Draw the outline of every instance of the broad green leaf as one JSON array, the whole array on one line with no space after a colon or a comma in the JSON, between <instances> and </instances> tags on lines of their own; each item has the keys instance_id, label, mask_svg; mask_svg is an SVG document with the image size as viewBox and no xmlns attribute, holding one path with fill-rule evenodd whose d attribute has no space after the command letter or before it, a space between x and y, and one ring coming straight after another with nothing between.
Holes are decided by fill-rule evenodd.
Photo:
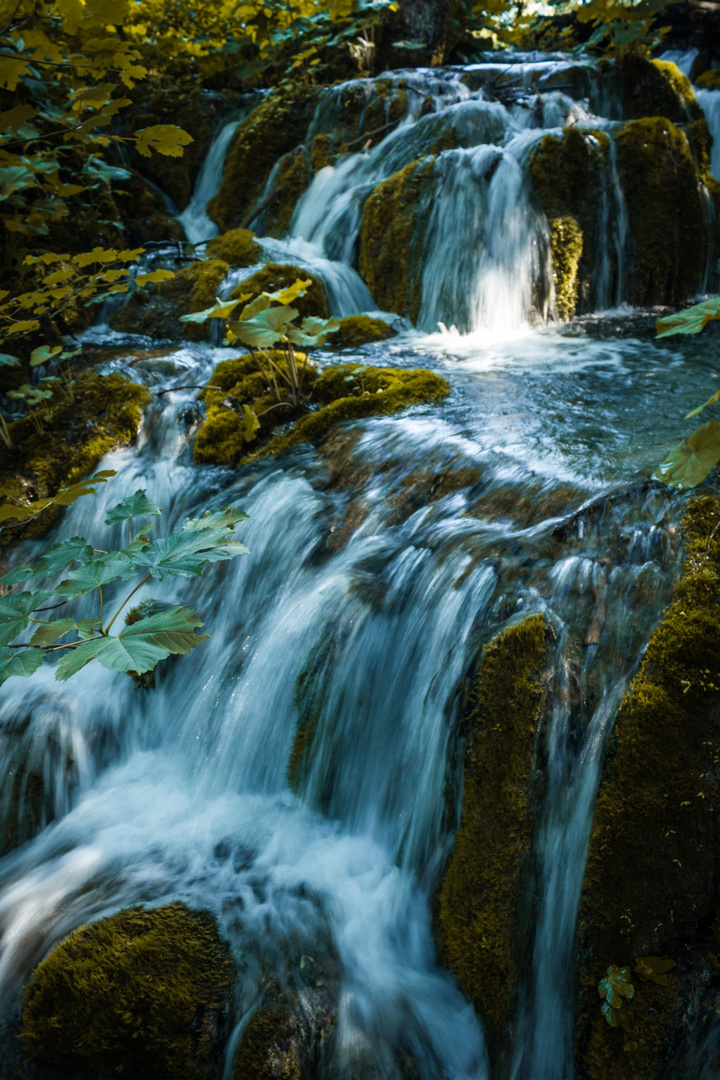
<instances>
[{"instance_id":1,"label":"broad green leaf","mask_svg":"<svg viewBox=\"0 0 720 1080\"><path fill-rule=\"evenodd\" d=\"M36 348L32 351L30 359L30 366L35 367L45 363L52 359L53 357L62 352L62 346L56 346L52 347L45 345Z\"/></svg>"},{"instance_id":2,"label":"broad green leaf","mask_svg":"<svg viewBox=\"0 0 720 1080\"><path fill-rule=\"evenodd\" d=\"M92 560L93 550L84 537L75 536L52 546L42 556L36 565L33 576L58 573L63 570L71 563L76 561L84 565Z\"/></svg>"},{"instance_id":3,"label":"broad green leaf","mask_svg":"<svg viewBox=\"0 0 720 1080\"><path fill-rule=\"evenodd\" d=\"M228 335L252 347L263 348L269 348L281 340L285 333L285 328L298 314L297 310L291 307L280 306L266 309L249 319L242 321L229 321L228 326Z\"/></svg>"},{"instance_id":4,"label":"broad green leaf","mask_svg":"<svg viewBox=\"0 0 720 1080\"><path fill-rule=\"evenodd\" d=\"M720 318L720 297L699 303L656 322L657 337L664 337L676 334L695 334L700 332L709 321Z\"/></svg>"},{"instance_id":5,"label":"broad green leaf","mask_svg":"<svg viewBox=\"0 0 720 1080\"><path fill-rule=\"evenodd\" d=\"M5 353L0 353L0 366L19 366L21 362L19 358Z\"/></svg>"},{"instance_id":6,"label":"broad green leaf","mask_svg":"<svg viewBox=\"0 0 720 1080\"><path fill-rule=\"evenodd\" d=\"M622 1006L624 999L631 999L634 995L634 987L630 981L630 969L626 967L621 968L615 965L608 966L606 976L598 983L598 992L600 996L605 998L608 1005L616 1009Z\"/></svg>"},{"instance_id":7,"label":"broad green leaf","mask_svg":"<svg viewBox=\"0 0 720 1080\"><path fill-rule=\"evenodd\" d=\"M44 654L41 649L31 648L17 651L3 646L0 650L0 684L4 683L10 676L19 676L28 677L35 673L44 661Z\"/></svg>"},{"instance_id":8,"label":"broad green leaf","mask_svg":"<svg viewBox=\"0 0 720 1080\"><path fill-rule=\"evenodd\" d=\"M0 646L6 646L15 639L29 624L29 616L38 608L43 606L52 594L44 589L34 593L26 592L11 594L0 598Z\"/></svg>"},{"instance_id":9,"label":"broad green leaf","mask_svg":"<svg viewBox=\"0 0 720 1080\"><path fill-rule=\"evenodd\" d=\"M292 285L274 292L265 292L262 294L271 301L284 305L290 305L297 298L303 296L312 283L310 279L303 280L297 279Z\"/></svg>"},{"instance_id":10,"label":"broad green leaf","mask_svg":"<svg viewBox=\"0 0 720 1080\"><path fill-rule=\"evenodd\" d=\"M108 669L142 673L152 670L159 661L171 655L188 653L209 636L196 634L195 629L203 625L194 612L182 607L176 607L141 620L127 627L117 636L101 637L85 642L62 657L56 666L56 677L62 681L68 678L94 659Z\"/></svg>"},{"instance_id":11,"label":"broad green leaf","mask_svg":"<svg viewBox=\"0 0 720 1080\"><path fill-rule=\"evenodd\" d=\"M109 511L104 523L109 525L138 516L154 516L162 513L159 507L147 497L144 489L139 489L132 495L128 496Z\"/></svg>"},{"instance_id":12,"label":"broad green leaf","mask_svg":"<svg viewBox=\"0 0 720 1080\"><path fill-rule=\"evenodd\" d=\"M138 130L135 134L136 148L140 154L150 158L152 151L156 151L165 156L180 157L183 152L183 147L194 141L192 136L176 125L153 125L153 126Z\"/></svg>"},{"instance_id":13,"label":"broad green leaf","mask_svg":"<svg viewBox=\"0 0 720 1080\"><path fill-rule=\"evenodd\" d=\"M211 318L220 318L224 319L229 317L238 305L248 299L250 294L228 301L222 301L218 298L212 307L199 312L184 315L180 317L181 321L197 323L202 323Z\"/></svg>"},{"instance_id":14,"label":"broad green leaf","mask_svg":"<svg viewBox=\"0 0 720 1080\"><path fill-rule=\"evenodd\" d=\"M691 419L698 415L708 406L717 402L720 398L720 391L718 391L710 397L705 403L686 414L685 419Z\"/></svg>"},{"instance_id":15,"label":"broad green leaf","mask_svg":"<svg viewBox=\"0 0 720 1080\"><path fill-rule=\"evenodd\" d=\"M667 957L649 956L637 958L635 962L635 969L644 981L651 981L659 985L668 985L667 972L676 967L676 962Z\"/></svg>"},{"instance_id":16,"label":"broad green leaf","mask_svg":"<svg viewBox=\"0 0 720 1080\"><path fill-rule=\"evenodd\" d=\"M669 486L680 490L695 487L705 479L720 460L720 423L714 419L697 428L687 439L676 446L668 455L652 476Z\"/></svg>"},{"instance_id":17,"label":"broad green leaf","mask_svg":"<svg viewBox=\"0 0 720 1080\"><path fill-rule=\"evenodd\" d=\"M99 626L99 618L89 618L77 621L77 627L78 637L82 639L86 639L94 637Z\"/></svg>"},{"instance_id":18,"label":"broad green leaf","mask_svg":"<svg viewBox=\"0 0 720 1080\"><path fill-rule=\"evenodd\" d=\"M304 318L300 328L290 326L287 331L287 337L295 344L305 348L310 348L322 346L330 335L339 329L340 325L334 318L324 319L313 317Z\"/></svg>"},{"instance_id":19,"label":"broad green leaf","mask_svg":"<svg viewBox=\"0 0 720 1080\"><path fill-rule=\"evenodd\" d=\"M145 567L158 581L173 576L198 576L202 571L204 563L226 560L249 552L243 545L231 539L235 524L245 516L239 511L228 510L213 512L198 519L190 520L180 529L166 537L158 539L134 556L135 564L141 569Z\"/></svg>"},{"instance_id":20,"label":"broad green leaf","mask_svg":"<svg viewBox=\"0 0 720 1080\"><path fill-rule=\"evenodd\" d=\"M30 641L30 645L42 647L51 645L71 631L77 628L75 620L68 618L56 620L46 625L38 626Z\"/></svg>"},{"instance_id":21,"label":"broad green leaf","mask_svg":"<svg viewBox=\"0 0 720 1080\"><path fill-rule=\"evenodd\" d=\"M118 580L128 580L136 573L136 561L121 551L113 551L73 571L54 589L56 595L74 598L99 587Z\"/></svg>"},{"instance_id":22,"label":"broad green leaf","mask_svg":"<svg viewBox=\"0 0 720 1080\"><path fill-rule=\"evenodd\" d=\"M20 567L7 573L0 578L0 583L10 586L32 579L35 575L35 571L33 567Z\"/></svg>"},{"instance_id":23,"label":"broad green leaf","mask_svg":"<svg viewBox=\"0 0 720 1080\"><path fill-rule=\"evenodd\" d=\"M105 482L110 478L116 475L116 470L101 470L96 474L66 488L61 489L58 493L51 501L56 504L62 506L71 505L79 498L89 494L96 494L96 485Z\"/></svg>"}]
</instances>

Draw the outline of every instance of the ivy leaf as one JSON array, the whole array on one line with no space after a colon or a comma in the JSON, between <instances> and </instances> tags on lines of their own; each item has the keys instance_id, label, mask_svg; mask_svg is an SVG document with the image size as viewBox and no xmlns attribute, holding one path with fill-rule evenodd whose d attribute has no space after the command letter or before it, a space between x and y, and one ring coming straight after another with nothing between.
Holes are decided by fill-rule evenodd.
<instances>
[{"instance_id":1,"label":"ivy leaf","mask_svg":"<svg viewBox=\"0 0 720 1080\"><path fill-rule=\"evenodd\" d=\"M132 495L128 496L109 511L104 523L109 525L135 517L142 516L153 516L161 514L161 509L147 497L144 489L139 489Z\"/></svg>"},{"instance_id":2,"label":"ivy leaf","mask_svg":"<svg viewBox=\"0 0 720 1080\"><path fill-rule=\"evenodd\" d=\"M282 306L266 309L249 319L241 321L229 321L228 326L229 336L251 347L264 348L271 347L285 335L284 327L294 319L298 314L297 310L291 307Z\"/></svg>"},{"instance_id":3,"label":"ivy leaf","mask_svg":"<svg viewBox=\"0 0 720 1080\"><path fill-rule=\"evenodd\" d=\"M675 334L698 334L710 320L720 319L720 297L699 303L656 322L657 338L665 337Z\"/></svg>"},{"instance_id":4,"label":"ivy leaf","mask_svg":"<svg viewBox=\"0 0 720 1080\"><path fill-rule=\"evenodd\" d=\"M10 676L19 676L28 677L35 673L44 662L44 654L41 649L29 648L21 651L17 651L4 647L0 647L0 684L4 683Z\"/></svg>"},{"instance_id":5,"label":"ivy leaf","mask_svg":"<svg viewBox=\"0 0 720 1080\"><path fill-rule=\"evenodd\" d=\"M28 626L30 614L46 602L52 594L44 589L34 593L28 592L13 594L0 598L0 646L8 645L15 638Z\"/></svg>"},{"instance_id":6,"label":"ivy leaf","mask_svg":"<svg viewBox=\"0 0 720 1080\"><path fill-rule=\"evenodd\" d=\"M676 963L667 957L649 956L637 958L635 962L635 969L642 979L646 981L651 981L659 985L668 985L668 979L666 973L676 967Z\"/></svg>"},{"instance_id":7,"label":"ivy leaf","mask_svg":"<svg viewBox=\"0 0 720 1080\"><path fill-rule=\"evenodd\" d=\"M138 130L135 134L137 151L143 156L150 157L153 150L165 156L180 157L183 152L183 147L194 141L192 136L176 125L153 125L153 126Z\"/></svg>"},{"instance_id":8,"label":"ivy leaf","mask_svg":"<svg viewBox=\"0 0 720 1080\"><path fill-rule=\"evenodd\" d=\"M38 646L42 647L51 645L72 630L78 628L75 620L68 618L56 620L46 625L38 626L30 642L30 646Z\"/></svg>"},{"instance_id":9,"label":"ivy leaf","mask_svg":"<svg viewBox=\"0 0 720 1080\"><path fill-rule=\"evenodd\" d=\"M669 486L681 490L694 487L703 481L720 460L720 423L714 419L697 428L691 435L672 450L654 473L654 477Z\"/></svg>"},{"instance_id":10,"label":"ivy leaf","mask_svg":"<svg viewBox=\"0 0 720 1080\"><path fill-rule=\"evenodd\" d=\"M206 639L209 635L196 635L195 629L203 625L194 612L182 607L175 607L138 621L127 627L117 636L101 637L85 642L61 658L56 667L56 678L64 681L95 658L105 667L112 670L133 671L139 674L152 670L159 661L171 655L186 654Z\"/></svg>"}]
</instances>

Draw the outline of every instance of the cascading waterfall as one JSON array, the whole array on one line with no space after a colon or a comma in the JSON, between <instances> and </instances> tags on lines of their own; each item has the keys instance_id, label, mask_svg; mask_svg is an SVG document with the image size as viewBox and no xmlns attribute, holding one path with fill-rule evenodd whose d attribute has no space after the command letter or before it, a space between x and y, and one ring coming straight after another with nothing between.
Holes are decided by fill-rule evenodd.
<instances>
[{"instance_id":1,"label":"cascading waterfall","mask_svg":"<svg viewBox=\"0 0 720 1080\"><path fill-rule=\"evenodd\" d=\"M128 677L91 666L61 686L47 669L30 681L11 680L0 697L0 756L14 784L0 805L25 841L0 859L0 1002L9 1009L33 966L71 928L130 904L178 899L216 911L221 927L243 957L235 1042L262 993L261 960L285 975L288 954L312 954L322 938L340 959L336 1028L327 1077L349 1077L356 1068L389 1080L483 1080L489 1073L481 1025L453 979L437 962L430 910L456 829L462 688L483 644L512 621L541 610L556 632L545 800L540 815L535 866L538 918L520 996L509 1075L518 1080L569 1080L572 1075L572 938L604 741L657 617L668 600L678 557L673 533L683 507L664 488L635 478L651 473L662 444L676 439L675 415L696 404L698 379L713 380L714 363L630 338L603 340L528 329L538 312L538 281L548 278L547 225L531 198L524 165L534 144L568 124L613 132L619 107L591 64L528 57L456 71L406 74L408 112L380 144L320 170L296 209L288 239L260 238L267 260L292 262L319 273L336 315L373 309L372 297L353 266L364 199L376 185L426 153L449 125L457 145L438 154L426 204L420 331L359 354L370 363L431 367L452 380L450 400L397 417L354 423L322 456L309 447L235 472L192 463L192 393L181 389L154 399L137 445L104 461L118 474L99 494L68 509L61 533L103 537L106 509L141 485L164 509L164 530L203 510L233 504L250 512L242 536L252 555L210 568L202 578L145 587L138 597L188 603L203 616L212 640L159 670L155 689L141 692ZM597 308L620 302L627 216L612 151L599 204ZM171 377L135 368L157 390L205 382L224 349L197 344L175 349ZM204 211L234 127L226 124L213 146L183 220L190 240L212 236ZM314 731L301 782L288 786L288 770L310 680ZM325 95L310 135L333 124L339 91ZM493 332L480 350L475 336L434 332L438 325ZM564 91L570 68L581 70L582 101ZM422 113L428 97L438 112Z\"/></svg>"}]
</instances>

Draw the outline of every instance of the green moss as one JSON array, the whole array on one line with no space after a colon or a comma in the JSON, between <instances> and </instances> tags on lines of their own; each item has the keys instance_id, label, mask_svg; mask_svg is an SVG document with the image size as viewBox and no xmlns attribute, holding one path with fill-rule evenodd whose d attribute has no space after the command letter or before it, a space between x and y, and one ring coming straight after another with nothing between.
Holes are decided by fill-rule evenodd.
<instances>
[{"instance_id":1,"label":"green moss","mask_svg":"<svg viewBox=\"0 0 720 1080\"><path fill-rule=\"evenodd\" d=\"M265 379L251 356L235 360L220 363L207 387L200 396L207 404L206 418L197 435L194 451L195 460L207 463L232 464L282 452L301 443L318 441L332 426L343 420L392 413L408 406L447 395L451 391L447 381L429 371L365 367L361 376L354 375L355 364L328 368L320 375L311 363L304 363L306 390L313 388L313 401L321 407L311 412L296 410L290 407L278 408ZM243 430L243 408L244 404L251 406L257 415L261 425L254 441L247 443ZM281 369L286 363L282 351L275 351L270 354Z\"/></svg>"},{"instance_id":2,"label":"green moss","mask_svg":"<svg viewBox=\"0 0 720 1080\"><path fill-rule=\"evenodd\" d=\"M720 70L716 69L709 69L697 79L697 86L704 89L713 90L720 90Z\"/></svg>"},{"instance_id":3,"label":"green moss","mask_svg":"<svg viewBox=\"0 0 720 1080\"><path fill-rule=\"evenodd\" d=\"M266 995L261 1005L250 1020L243 1034L234 1059L232 1075L233 1080L301 1080L301 1066L295 1034L295 1029L289 1009L280 990L273 987Z\"/></svg>"},{"instance_id":4,"label":"green moss","mask_svg":"<svg viewBox=\"0 0 720 1080\"><path fill-rule=\"evenodd\" d=\"M663 117L631 121L619 130L616 137L629 223L629 235L626 265L626 299L633 304L643 306L660 304L675 305L693 295L699 287L705 264L707 245L704 211L697 169L686 134Z\"/></svg>"},{"instance_id":5,"label":"green moss","mask_svg":"<svg viewBox=\"0 0 720 1080\"><path fill-rule=\"evenodd\" d=\"M612 744L597 799L579 915L578 944L584 993L578 1030L581 1054L592 1080L607 1080L620 1074L628 1080L653 1080L661 1074L675 1007L682 1004L680 975L669 975L667 987L635 981L636 993L621 1027L611 1029L599 1012L596 985L610 963L628 965L638 956L657 955L679 958L685 941L695 937L717 908L715 819L720 808L720 780L718 773L720 698L720 534L714 531L720 517L719 500L706 495L690 503L683 524L686 552L683 574L675 588L673 601L652 636L642 664L618 712Z\"/></svg>"},{"instance_id":6,"label":"green moss","mask_svg":"<svg viewBox=\"0 0 720 1080\"><path fill-rule=\"evenodd\" d=\"M3 447L0 453L0 486L10 488L19 481L23 493L32 500L55 494L59 488L72 484L90 473L108 452L132 441L137 434L144 406L151 400L147 387L131 382L119 374L102 376L90 369L78 375L73 401L57 392L51 403L51 415L45 417L43 433L38 433L27 416L15 422L9 427L15 446L10 452ZM60 510L51 508L40 515L36 521L24 528L3 530L1 544L13 543L19 536L42 536L58 517Z\"/></svg>"},{"instance_id":7,"label":"green moss","mask_svg":"<svg viewBox=\"0 0 720 1080\"><path fill-rule=\"evenodd\" d=\"M313 138L310 148L310 159L311 169L313 174L317 173L321 169L333 164L335 159L336 151L332 137L324 133L320 133Z\"/></svg>"},{"instance_id":8,"label":"green moss","mask_svg":"<svg viewBox=\"0 0 720 1080\"><path fill-rule=\"evenodd\" d=\"M224 231L241 226L262 192L276 162L302 141L313 114L317 98L317 90L302 87L288 91L284 88L276 90L265 98L238 129L228 150L220 190L208 204L207 214Z\"/></svg>"},{"instance_id":9,"label":"green moss","mask_svg":"<svg viewBox=\"0 0 720 1080\"><path fill-rule=\"evenodd\" d=\"M649 59L636 50L629 49L616 59L620 72L625 115L630 119L639 119L651 117L663 117L675 123L682 123L698 119L701 113L690 84L685 75L671 62Z\"/></svg>"},{"instance_id":10,"label":"green moss","mask_svg":"<svg viewBox=\"0 0 720 1080\"><path fill-rule=\"evenodd\" d=\"M262 249L256 241L254 233L247 229L238 228L232 230L210 240L206 246L205 251L206 256L215 259L219 259L234 268L251 266L259 261L262 255Z\"/></svg>"},{"instance_id":11,"label":"green moss","mask_svg":"<svg viewBox=\"0 0 720 1080\"><path fill-rule=\"evenodd\" d=\"M324 288L320 279L310 272L292 265L269 263L239 284L233 291L232 295L237 296L249 294L256 295L265 291L270 292L289 287L298 279L307 280L311 282L304 296L296 298L292 305L302 317L309 316L328 318L328 311Z\"/></svg>"},{"instance_id":12,"label":"green moss","mask_svg":"<svg viewBox=\"0 0 720 1080\"><path fill-rule=\"evenodd\" d=\"M185 323L181 321L181 315L204 310L212 305L222 282L229 270L229 263L215 258L193 262L180 270L173 279L132 292L123 306L107 320L112 328L122 332L140 334L172 340L207 340L210 332L208 324Z\"/></svg>"},{"instance_id":13,"label":"green moss","mask_svg":"<svg viewBox=\"0 0 720 1080\"><path fill-rule=\"evenodd\" d=\"M283 157L278 164L278 169L273 182L275 194L267 209L264 233L270 236L282 236L288 229L296 204L307 189L312 178L312 172L310 158L305 147L301 146Z\"/></svg>"},{"instance_id":14,"label":"green moss","mask_svg":"<svg viewBox=\"0 0 720 1080\"><path fill-rule=\"evenodd\" d=\"M328 338L326 348L342 349L362 346L366 344L384 340L396 336L396 332L383 320L363 315L345 317L340 320L340 328Z\"/></svg>"},{"instance_id":15,"label":"green moss","mask_svg":"<svg viewBox=\"0 0 720 1080\"><path fill-rule=\"evenodd\" d=\"M559 137L547 135L543 138L530 159L529 170L534 190L549 222L552 266L557 312L560 318L569 319L574 315L578 306L589 299L594 268L593 258L596 242L598 196L603 187L610 143L606 134L599 131L580 132L577 128L570 127Z\"/></svg>"},{"instance_id":16,"label":"green moss","mask_svg":"<svg viewBox=\"0 0 720 1080\"><path fill-rule=\"evenodd\" d=\"M577 307L579 286L579 268L583 250L583 234L579 224L574 217L553 218L550 225L550 241L556 310L560 319L565 320L572 318Z\"/></svg>"},{"instance_id":17,"label":"green moss","mask_svg":"<svg viewBox=\"0 0 720 1080\"><path fill-rule=\"evenodd\" d=\"M546 625L543 616L532 615L502 633L485 647L471 702L466 750L462 813L452 858L442 885L439 902L439 929L443 961L456 974L483 1018L491 1056L499 1053L511 1017L526 940L522 903L534 831L536 747L544 700L540 679L547 660Z\"/></svg>"},{"instance_id":18,"label":"green moss","mask_svg":"<svg viewBox=\"0 0 720 1080\"><path fill-rule=\"evenodd\" d=\"M360 234L360 248L359 269L380 309L396 312L416 322L420 308L422 288L422 273L421 254L428 216L420 213L421 199L433 175L433 158L425 158L411 163L376 187L367 200L364 209Z\"/></svg>"},{"instance_id":19,"label":"green moss","mask_svg":"<svg viewBox=\"0 0 720 1080\"><path fill-rule=\"evenodd\" d=\"M118 1075L153 1078L159 1074L172 1080L219 1080L222 1074L222 1043L230 1008L235 968L228 945L220 938L214 920L208 912L193 912L180 902L153 909L131 908L73 931L35 970L24 994L21 1038L32 1061L55 1068L64 1066L87 1076Z\"/></svg>"}]
</instances>

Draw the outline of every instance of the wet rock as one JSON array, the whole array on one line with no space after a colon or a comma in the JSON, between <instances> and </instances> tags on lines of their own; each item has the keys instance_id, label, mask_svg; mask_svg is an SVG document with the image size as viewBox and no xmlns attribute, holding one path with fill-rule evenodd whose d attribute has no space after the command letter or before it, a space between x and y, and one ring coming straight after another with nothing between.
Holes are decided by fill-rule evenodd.
<instances>
[{"instance_id":1,"label":"wet rock","mask_svg":"<svg viewBox=\"0 0 720 1080\"><path fill-rule=\"evenodd\" d=\"M221 1080L223 1044L227 1036L236 968L229 947L220 937L214 919L208 912L190 910L180 902L153 909L130 908L72 932L35 970L23 996L21 1038L30 1061L38 1067L39 1074L60 1068L88 1077L111 1075L144 1078L166 1077L170 1080Z\"/></svg>"},{"instance_id":2,"label":"wet rock","mask_svg":"<svg viewBox=\"0 0 720 1080\"><path fill-rule=\"evenodd\" d=\"M357 348L367 344L385 340L396 336L396 331L383 320L362 315L341 318L339 329L330 336L326 345L327 348L336 349Z\"/></svg>"},{"instance_id":3,"label":"wet rock","mask_svg":"<svg viewBox=\"0 0 720 1080\"><path fill-rule=\"evenodd\" d=\"M303 296L298 296L293 302L293 306L302 318L307 316L328 317L327 301L321 280L308 271L289 264L268 263L249 277L244 279L236 286L231 295L236 296L249 294L255 296L265 291L272 292L292 286L298 279L311 282Z\"/></svg>"},{"instance_id":4,"label":"wet rock","mask_svg":"<svg viewBox=\"0 0 720 1080\"><path fill-rule=\"evenodd\" d=\"M212 306L221 284L229 269L228 263L218 259L210 259L194 262L178 271L173 279L132 292L122 307L111 315L108 321L112 328L125 333L141 334L173 341L186 340L208 340L210 332L208 324L186 323L181 321L182 315L203 310Z\"/></svg>"},{"instance_id":5,"label":"wet rock","mask_svg":"<svg viewBox=\"0 0 720 1080\"><path fill-rule=\"evenodd\" d=\"M701 112L689 81L674 63L657 59L649 59L635 51L624 51L614 62L620 72L625 117L629 119L639 119L649 117L663 117L675 123L685 123L700 118Z\"/></svg>"},{"instance_id":6,"label":"wet rock","mask_svg":"<svg viewBox=\"0 0 720 1080\"><path fill-rule=\"evenodd\" d=\"M227 232L210 240L205 247L205 255L210 258L221 260L233 268L241 268L253 265L261 259L262 249L256 241L254 233L247 229L238 228Z\"/></svg>"}]
</instances>

